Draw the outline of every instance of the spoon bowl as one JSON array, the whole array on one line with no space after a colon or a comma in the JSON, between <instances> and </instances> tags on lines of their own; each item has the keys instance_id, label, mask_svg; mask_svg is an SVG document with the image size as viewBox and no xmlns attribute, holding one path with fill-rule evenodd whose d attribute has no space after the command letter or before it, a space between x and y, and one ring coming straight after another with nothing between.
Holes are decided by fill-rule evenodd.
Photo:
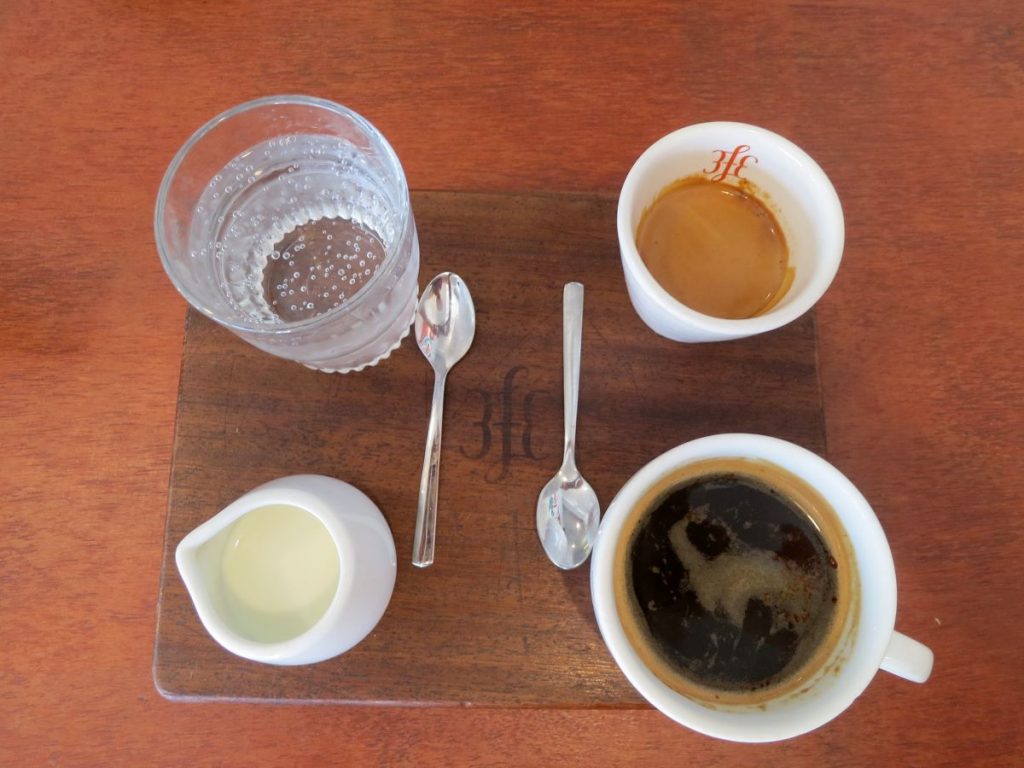
<instances>
[{"instance_id":1,"label":"spoon bowl","mask_svg":"<svg viewBox=\"0 0 1024 768\"><path fill-rule=\"evenodd\" d=\"M537 506L537 529L543 547L549 558L557 567L568 570L581 565L589 556L598 532L600 515L599 501L594 490L578 471L568 474L560 470L541 491Z\"/></svg>"},{"instance_id":2,"label":"spoon bowl","mask_svg":"<svg viewBox=\"0 0 1024 768\"><path fill-rule=\"evenodd\" d=\"M418 303L415 315L415 334L418 346L436 372L442 368L445 373L465 355L472 344L475 334L475 308L467 286L459 276L453 273L447 272L438 275L427 285Z\"/></svg>"}]
</instances>

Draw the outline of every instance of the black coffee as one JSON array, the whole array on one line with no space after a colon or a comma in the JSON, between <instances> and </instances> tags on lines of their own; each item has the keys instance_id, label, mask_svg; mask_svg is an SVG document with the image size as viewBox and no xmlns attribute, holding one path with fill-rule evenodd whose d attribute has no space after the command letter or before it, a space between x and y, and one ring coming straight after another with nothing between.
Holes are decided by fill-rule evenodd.
<instances>
[{"instance_id":1,"label":"black coffee","mask_svg":"<svg viewBox=\"0 0 1024 768\"><path fill-rule=\"evenodd\" d=\"M637 523L627 547L627 599L631 599L641 642L672 672L703 688L738 694L772 688L798 674L829 634L837 611L837 564L816 525L797 503L761 480L736 473L716 473L689 479L665 493Z\"/></svg>"}]
</instances>

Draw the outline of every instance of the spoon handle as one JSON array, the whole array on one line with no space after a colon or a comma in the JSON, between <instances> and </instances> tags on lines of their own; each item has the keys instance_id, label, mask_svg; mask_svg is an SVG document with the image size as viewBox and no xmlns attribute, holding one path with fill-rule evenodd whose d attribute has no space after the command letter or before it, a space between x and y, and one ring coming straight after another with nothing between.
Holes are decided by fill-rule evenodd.
<instances>
[{"instance_id":1,"label":"spoon handle","mask_svg":"<svg viewBox=\"0 0 1024 768\"><path fill-rule=\"evenodd\" d=\"M575 465L574 455L580 373L583 303L584 288L581 283L573 282L565 285L563 292L563 376L564 432L565 436L563 466Z\"/></svg>"},{"instance_id":2,"label":"spoon handle","mask_svg":"<svg viewBox=\"0 0 1024 768\"><path fill-rule=\"evenodd\" d=\"M437 371L435 375L431 412L418 499L416 524L413 549L413 565L419 567L428 567L434 562L434 556L440 458L446 373Z\"/></svg>"}]
</instances>

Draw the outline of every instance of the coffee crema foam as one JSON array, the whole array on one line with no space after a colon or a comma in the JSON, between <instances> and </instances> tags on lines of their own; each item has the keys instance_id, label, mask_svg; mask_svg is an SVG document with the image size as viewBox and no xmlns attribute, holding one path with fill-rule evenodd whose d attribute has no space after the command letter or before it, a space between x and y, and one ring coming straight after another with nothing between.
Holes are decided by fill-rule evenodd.
<instances>
[{"instance_id":1,"label":"coffee crema foam","mask_svg":"<svg viewBox=\"0 0 1024 768\"><path fill-rule=\"evenodd\" d=\"M698 462L666 475L630 511L616 547L613 575L616 609L628 640L644 664L672 689L708 705L759 704L797 689L828 662L847 624L853 593L853 559L842 528L829 504L802 480L771 463L744 459L717 459Z\"/></svg>"}]
</instances>

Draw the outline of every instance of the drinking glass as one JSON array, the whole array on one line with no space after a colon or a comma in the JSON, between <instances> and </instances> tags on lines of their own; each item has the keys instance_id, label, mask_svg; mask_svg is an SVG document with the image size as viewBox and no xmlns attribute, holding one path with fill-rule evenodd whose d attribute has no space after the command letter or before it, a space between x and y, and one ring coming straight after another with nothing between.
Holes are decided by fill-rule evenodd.
<instances>
[{"instance_id":1,"label":"drinking glass","mask_svg":"<svg viewBox=\"0 0 1024 768\"><path fill-rule=\"evenodd\" d=\"M376 364L398 346L409 331L416 303L419 248L406 179L394 150L372 124L352 110L326 100L303 96L274 96L238 105L203 125L175 155L160 185L155 212L155 237L163 265L174 286L193 307L259 349L327 372L348 372Z\"/></svg>"}]
</instances>

